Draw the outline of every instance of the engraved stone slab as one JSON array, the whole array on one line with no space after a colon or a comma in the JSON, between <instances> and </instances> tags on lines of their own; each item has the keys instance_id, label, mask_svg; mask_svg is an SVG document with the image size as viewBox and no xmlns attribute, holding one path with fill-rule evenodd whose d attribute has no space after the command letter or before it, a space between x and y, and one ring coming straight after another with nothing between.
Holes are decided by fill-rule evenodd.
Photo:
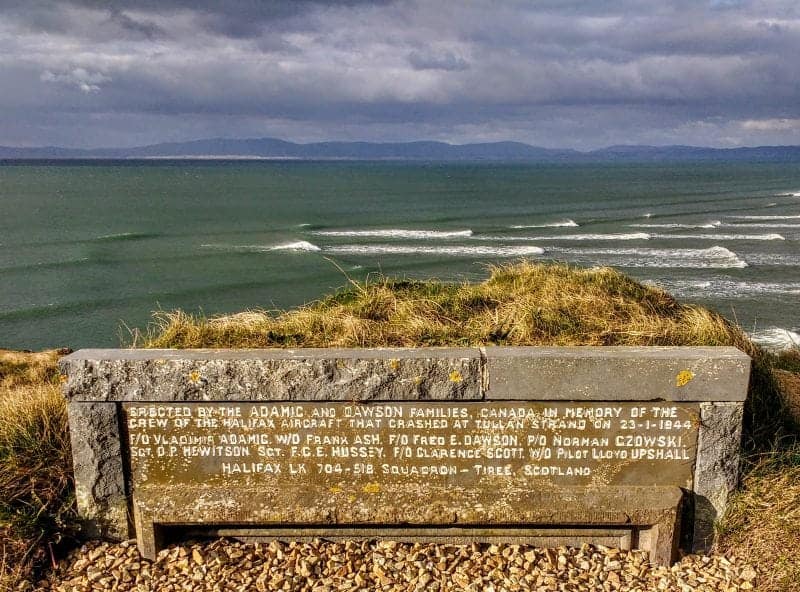
<instances>
[{"instance_id":1,"label":"engraved stone slab","mask_svg":"<svg viewBox=\"0 0 800 592\"><path fill-rule=\"evenodd\" d=\"M90 532L114 538L127 536L131 515L142 552L151 558L159 547L159 534L203 527L210 532L341 533L362 529L366 536L426 537L425 531L502 541L524 529L528 540L554 541L569 536L575 543L610 540L650 549L652 559L667 563L674 555L677 525L682 517L687 530L686 548L703 548L713 542L713 528L737 482L741 416L749 375L749 358L733 348L493 347L488 348L235 350L82 350L60 361L69 408L79 512ZM685 491L692 503L679 514Z\"/></svg>"},{"instance_id":2,"label":"engraved stone slab","mask_svg":"<svg viewBox=\"0 0 800 592\"><path fill-rule=\"evenodd\" d=\"M537 489L570 486L645 485L673 485L691 488L700 412L697 404L578 403L504 402L466 403L457 404L377 403L198 404L123 403L123 420L127 429L133 489L152 485L213 487L314 485L326 499L332 490L348 495L367 489L418 487L420 481L447 486L455 499L462 494L487 502L500 498L512 488Z\"/></svg>"}]
</instances>

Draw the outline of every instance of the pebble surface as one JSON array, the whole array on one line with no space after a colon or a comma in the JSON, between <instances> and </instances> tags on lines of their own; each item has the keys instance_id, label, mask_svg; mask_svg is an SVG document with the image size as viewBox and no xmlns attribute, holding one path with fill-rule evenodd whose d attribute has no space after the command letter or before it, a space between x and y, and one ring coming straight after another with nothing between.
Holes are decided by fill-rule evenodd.
<instances>
[{"instance_id":1,"label":"pebble surface","mask_svg":"<svg viewBox=\"0 0 800 592\"><path fill-rule=\"evenodd\" d=\"M508 592L521 591L628 591L729 592L755 589L757 573L743 561L717 556L690 555L671 567L652 567L643 551L622 551L599 546L547 549L516 545L459 545L380 542L279 542L243 543L224 539L191 545L173 546L161 552L154 563L141 558L133 540L118 544L88 543L64 559L48 578L26 589L66 592L103 591L169 592L282 591L338 592L358 590Z\"/></svg>"}]
</instances>

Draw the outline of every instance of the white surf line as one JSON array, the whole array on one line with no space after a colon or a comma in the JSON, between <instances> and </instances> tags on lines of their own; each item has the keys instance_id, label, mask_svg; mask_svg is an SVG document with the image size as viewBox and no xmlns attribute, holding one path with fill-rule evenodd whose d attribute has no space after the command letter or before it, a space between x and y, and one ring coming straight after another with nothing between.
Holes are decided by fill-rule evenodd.
<instances>
[{"instance_id":1,"label":"white surf line","mask_svg":"<svg viewBox=\"0 0 800 592\"><path fill-rule=\"evenodd\" d=\"M541 224L519 225L514 225L508 227L514 229L548 228L571 227L579 227L580 225L572 220L568 219L560 222L546 223Z\"/></svg>"},{"instance_id":2,"label":"white surf line","mask_svg":"<svg viewBox=\"0 0 800 592\"><path fill-rule=\"evenodd\" d=\"M258 253L278 251L307 251L314 252L323 250L318 246L306 241L294 241L294 242L272 245L241 245L219 244L202 244L201 248L225 252L240 253Z\"/></svg>"},{"instance_id":3,"label":"white surf line","mask_svg":"<svg viewBox=\"0 0 800 592\"><path fill-rule=\"evenodd\" d=\"M372 230L324 230L312 231L312 234L321 236L342 237L394 238L403 239L431 239L462 238L472 236L473 232L471 229L452 231L428 230L396 229L376 229Z\"/></svg>"},{"instance_id":4,"label":"white surf line","mask_svg":"<svg viewBox=\"0 0 800 592\"><path fill-rule=\"evenodd\" d=\"M653 238L662 239L697 240L747 240L756 241L779 240L787 240L781 235L774 232L769 234L679 234L655 234L651 235Z\"/></svg>"},{"instance_id":5,"label":"white surf line","mask_svg":"<svg viewBox=\"0 0 800 592\"><path fill-rule=\"evenodd\" d=\"M613 241L630 240L646 240L650 239L651 235L647 233L640 232L636 233L621 233L599 234L576 234L541 236L473 236L472 240L497 241L582 241L596 240L600 241L605 240Z\"/></svg>"},{"instance_id":6,"label":"white surf line","mask_svg":"<svg viewBox=\"0 0 800 592\"><path fill-rule=\"evenodd\" d=\"M677 296L710 296L734 298L744 296L779 295L800 294L800 283L796 282L783 283L767 282L749 282L720 279L687 281L660 279L650 282L668 289L669 292Z\"/></svg>"},{"instance_id":7,"label":"white surf line","mask_svg":"<svg viewBox=\"0 0 800 592\"><path fill-rule=\"evenodd\" d=\"M735 253L724 247L714 246L706 249L688 248L667 249L659 248L592 248L560 247L548 248L547 252L562 253L578 257L591 258L598 256L608 256L610 262L618 266L629 267L677 268L685 267L690 268L745 268L749 265Z\"/></svg>"},{"instance_id":8,"label":"white surf line","mask_svg":"<svg viewBox=\"0 0 800 592\"><path fill-rule=\"evenodd\" d=\"M628 227L645 228L658 228L667 229L671 228L682 229L712 229L721 226L722 222L717 220L711 222L698 224L678 223L659 223L637 224L629 224Z\"/></svg>"},{"instance_id":9,"label":"white surf line","mask_svg":"<svg viewBox=\"0 0 800 592\"><path fill-rule=\"evenodd\" d=\"M726 223L721 226L728 228L750 228L754 229L763 228L774 228L795 229L800 230L800 223L783 223L761 222L752 222L750 223Z\"/></svg>"},{"instance_id":10,"label":"white surf line","mask_svg":"<svg viewBox=\"0 0 800 592\"><path fill-rule=\"evenodd\" d=\"M749 334L750 338L758 344L768 349L775 351L779 351L795 347L800 347L800 334L784 328L774 327L754 332Z\"/></svg>"},{"instance_id":11,"label":"white surf line","mask_svg":"<svg viewBox=\"0 0 800 592\"><path fill-rule=\"evenodd\" d=\"M367 255L379 255L383 254L398 255L412 254L435 255L464 256L495 256L510 257L530 255L542 255L545 251L541 247L531 246L427 246L380 244L362 244L360 245L340 245L325 247L324 252L329 253Z\"/></svg>"},{"instance_id":12,"label":"white surf line","mask_svg":"<svg viewBox=\"0 0 800 592\"><path fill-rule=\"evenodd\" d=\"M743 220L779 220L800 219L800 215L728 215L727 218Z\"/></svg>"}]
</instances>

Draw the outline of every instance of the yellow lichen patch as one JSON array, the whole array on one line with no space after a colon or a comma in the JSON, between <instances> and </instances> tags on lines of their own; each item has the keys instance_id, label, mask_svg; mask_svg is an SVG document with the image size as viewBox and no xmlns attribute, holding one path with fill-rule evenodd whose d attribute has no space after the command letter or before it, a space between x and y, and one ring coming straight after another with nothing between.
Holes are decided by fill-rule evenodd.
<instances>
[{"instance_id":1,"label":"yellow lichen patch","mask_svg":"<svg viewBox=\"0 0 800 592\"><path fill-rule=\"evenodd\" d=\"M375 493L379 493L381 488L378 482L372 482L374 483L369 483L365 485L361 490L365 493L373 494Z\"/></svg>"},{"instance_id":2,"label":"yellow lichen patch","mask_svg":"<svg viewBox=\"0 0 800 592\"><path fill-rule=\"evenodd\" d=\"M449 380L452 382L457 383L462 382L463 378L461 374L458 370L454 370L450 372L449 376Z\"/></svg>"},{"instance_id":3,"label":"yellow lichen patch","mask_svg":"<svg viewBox=\"0 0 800 592\"><path fill-rule=\"evenodd\" d=\"M343 491L341 487L337 486L333 486L329 488L330 492L334 494L338 494L342 492Z\"/></svg>"},{"instance_id":4,"label":"yellow lichen patch","mask_svg":"<svg viewBox=\"0 0 800 592\"><path fill-rule=\"evenodd\" d=\"M189 381L193 383L197 383L200 381L201 377L200 373L197 371L192 371L189 376Z\"/></svg>"},{"instance_id":5,"label":"yellow lichen patch","mask_svg":"<svg viewBox=\"0 0 800 592\"><path fill-rule=\"evenodd\" d=\"M679 372L676 378L676 387L682 387L689 383L695 376L693 372L687 369L688 370L683 370Z\"/></svg>"},{"instance_id":6,"label":"yellow lichen patch","mask_svg":"<svg viewBox=\"0 0 800 592\"><path fill-rule=\"evenodd\" d=\"M389 363L390 367L393 371L397 371L400 367L400 363L398 359L391 359Z\"/></svg>"},{"instance_id":7,"label":"yellow lichen patch","mask_svg":"<svg viewBox=\"0 0 800 592\"><path fill-rule=\"evenodd\" d=\"M59 377L59 382L63 384L64 383L67 381L68 377L66 374L60 374Z\"/></svg>"}]
</instances>

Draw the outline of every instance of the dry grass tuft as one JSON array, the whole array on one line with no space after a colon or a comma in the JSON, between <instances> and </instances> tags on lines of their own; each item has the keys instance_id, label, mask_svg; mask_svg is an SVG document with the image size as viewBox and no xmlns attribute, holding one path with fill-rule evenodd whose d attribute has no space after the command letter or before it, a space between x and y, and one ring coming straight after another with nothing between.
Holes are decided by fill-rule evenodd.
<instances>
[{"instance_id":1,"label":"dry grass tuft","mask_svg":"<svg viewBox=\"0 0 800 592\"><path fill-rule=\"evenodd\" d=\"M11 586L30 576L34 567L49 559L50 551L75 532L74 523L72 472L65 403L56 382L57 370L55 364L59 353L54 351L31 354L2 351L0 355L0 461L0 589Z\"/></svg>"},{"instance_id":2,"label":"dry grass tuft","mask_svg":"<svg viewBox=\"0 0 800 592\"><path fill-rule=\"evenodd\" d=\"M58 350L48 350L40 352L22 352L10 350L0 349L0 389L9 389L20 386L54 383L58 376L57 361L60 356L67 354L69 350L62 349Z\"/></svg>"},{"instance_id":3,"label":"dry grass tuft","mask_svg":"<svg viewBox=\"0 0 800 592\"><path fill-rule=\"evenodd\" d=\"M661 289L645 286L610 268L583 269L566 265L547 265L524 262L491 268L490 277L482 283L454 285L428 281L381 279L367 282L292 311L275 313L256 311L211 318L196 317L180 311L157 313L148 333L135 339L153 348L236 347L347 347L480 345L735 345L748 352L756 351L744 334L718 315L699 307L682 305Z\"/></svg>"},{"instance_id":4,"label":"dry grass tuft","mask_svg":"<svg viewBox=\"0 0 800 592\"><path fill-rule=\"evenodd\" d=\"M734 497L721 526L718 550L745 558L759 570L759 590L766 592L800 592L800 562L797 555L800 542L800 446L796 445L786 450L751 458L754 463L745 474L741 488Z\"/></svg>"}]
</instances>

